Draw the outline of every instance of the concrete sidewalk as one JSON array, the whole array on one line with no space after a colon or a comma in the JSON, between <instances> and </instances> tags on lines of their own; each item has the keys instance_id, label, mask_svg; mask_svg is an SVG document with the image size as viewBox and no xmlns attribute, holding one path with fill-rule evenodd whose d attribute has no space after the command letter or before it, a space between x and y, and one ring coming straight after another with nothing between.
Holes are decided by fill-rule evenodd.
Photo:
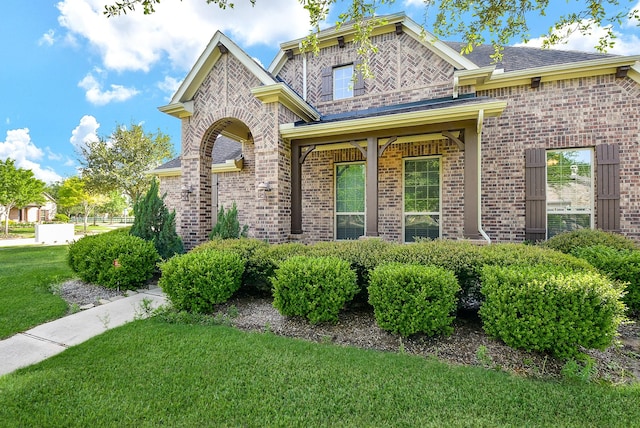
<instances>
[{"instance_id":1,"label":"concrete sidewalk","mask_svg":"<svg viewBox=\"0 0 640 428\"><path fill-rule=\"evenodd\" d=\"M154 309L166 302L166 298L159 288L149 290L141 289L135 294L55 320L18 334L0 342L0 376L14 371L20 368L34 364L62 352L67 348L81 343L108 330L122 325L135 319L137 315L142 315L143 299L149 299Z\"/></svg>"}]
</instances>

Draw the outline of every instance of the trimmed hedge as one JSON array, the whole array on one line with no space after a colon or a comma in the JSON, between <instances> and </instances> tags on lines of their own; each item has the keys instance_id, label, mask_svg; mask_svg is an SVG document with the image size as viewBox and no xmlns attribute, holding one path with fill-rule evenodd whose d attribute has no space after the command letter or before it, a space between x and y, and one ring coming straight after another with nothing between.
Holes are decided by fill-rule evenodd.
<instances>
[{"instance_id":1,"label":"trimmed hedge","mask_svg":"<svg viewBox=\"0 0 640 428\"><path fill-rule=\"evenodd\" d=\"M237 254L230 251L206 250L202 251L191 252L181 256L174 257L159 265L163 275L158 283L176 309L199 313L210 313L214 311L215 305L226 302L240 286L245 266L244 260Z\"/></svg>"},{"instance_id":2,"label":"trimmed hedge","mask_svg":"<svg viewBox=\"0 0 640 428\"><path fill-rule=\"evenodd\" d=\"M160 258L152 243L119 230L106 233L84 237L69 245L68 262L72 270L84 281L110 288L133 289L143 286L156 273L156 265Z\"/></svg>"},{"instance_id":3,"label":"trimmed hedge","mask_svg":"<svg viewBox=\"0 0 640 428\"><path fill-rule=\"evenodd\" d=\"M274 292L273 306L284 316L301 316L306 318L313 324L324 322L337 322L339 312L355 295L357 291L356 274L352 271L348 262L335 257L318 257L294 256L282 262L275 272L275 276L272 280Z\"/></svg>"},{"instance_id":4,"label":"trimmed hedge","mask_svg":"<svg viewBox=\"0 0 640 428\"><path fill-rule=\"evenodd\" d=\"M625 289L626 293L623 297L623 301L627 306L630 313L636 316L640 315L640 251L617 249L601 245L587 247L579 247L572 251L573 255L585 260L598 269L601 273L605 274L610 278L625 283Z\"/></svg>"},{"instance_id":5,"label":"trimmed hedge","mask_svg":"<svg viewBox=\"0 0 640 428\"><path fill-rule=\"evenodd\" d=\"M628 250L639 249L638 245L631 239L619 234L604 231L596 229L579 229L562 233L554 236L548 240L540 243L541 246L559 251L567 254L579 247L587 247L597 245L603 245L611 248Z\"/></svg>"},{"instance_id":6,"label":"trimmed hedge","mask_svg":"<svg viewBox=\"0 0 640 428\"><path fill-rule=\"evenodd\" d=\"M412 265L397 263L378 266L371 274L371 282L369 288L369 303L373 306L376 322L383 329L405 336L417 333L424 333L428 335L445 334L450 334L454 331L451 325L455 317L451 315L456 309L456 295L460 288L454 273L441 267Z\"/></svg>"},{"instance_id":7,"label":"trimmed hedge","mask_svg":"<svg viewBox=\"0 0 640 428\"><path fill-rule=\"evenodd\" d=\"M548 351L559 357L564 358L575 356L581 347L603 349L611 345L624 313L624 306L620 299L621 291L613 285L609 279L597 273L572 272L560 267L553 269L548 266L518 267L485 266L482 270L482 292L486 299L479 312L486 333L502 340L509 346L530 351Z\"/></svg>"}]
</instances>

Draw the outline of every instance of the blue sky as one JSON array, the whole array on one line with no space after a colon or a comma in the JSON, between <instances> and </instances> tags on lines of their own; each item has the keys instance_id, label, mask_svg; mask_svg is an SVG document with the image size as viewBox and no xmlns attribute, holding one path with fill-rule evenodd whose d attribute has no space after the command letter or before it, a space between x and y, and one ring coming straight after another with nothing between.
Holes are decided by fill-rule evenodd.
<instances>
[{"instance_id":1,"label":"blue sky","mask_svg":"<svg viewBox=\"0 0 640 428\"><path fill-rule=\"evenodd\" d=\"M267 67L276 54L279 43L305 36L308 31L308 16L297 0L258 0L255 8L251 8L248 1L236 0L236 9L223 11L200 0L163 0L155 15L145 16L139 11L121 17L108 19L102 15L103 5L113 0L2 0L0 7L0 96L0 159L13 158L19 167L33 170L36 177L50 183L76 174L78 165L76 148L88 139L109 136L118 124L142 123L147 132L160 131L171 136L177 154L180 149L180 120L159 112L156 108L167 103L216 30L221 30ZM618 43L612 53L640 56L640 29L632 23L625 23L617 29ZM567 12L568 2L554 0L546 18L530 20L532 44L541 43L535 38L547 30L557 15ZM392 6L381 9L382 13L405 12L419 23L423 23L424 11L422 0L397 0ZM598 35L596 30L591 37L574 37L560 49L592 50ZM333 10L328 23L334 23L339 10Z\"/></svg>"}]
</instances>

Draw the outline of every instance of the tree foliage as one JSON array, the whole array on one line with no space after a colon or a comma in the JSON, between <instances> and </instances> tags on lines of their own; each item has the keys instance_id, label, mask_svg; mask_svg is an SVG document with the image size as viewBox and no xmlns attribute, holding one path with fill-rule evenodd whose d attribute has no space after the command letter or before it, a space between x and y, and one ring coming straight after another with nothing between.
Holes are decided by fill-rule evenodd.
<instances>
[{"instance_id":1,"label":"tree foliage","mask_svg":"<svg viewBox=\"0 0 640 428\"><path fill-rule=\"evenodd\" d=\"M95 141L88 142L80 151L81 174L87 181L87 187L105 194L114 190L122 191L134 202L145 193L151 184L153 177L146 173L173 156L173 146L168 135L158 132L154 134L144 132L142 125L132 124L128 127L118 125L113 133L107 138L102 137Z\"/></svg>"},{"instance_id":2,"label":"tree foliage","mask_svg":"<svg viewBox=\"0 0 640 428\"><path fill-rule=\"evenodd\" d=\"M0 161L0 216L4 216L5 221L4 228L5 235L8 235L8 230L9 216L11 209L16 207L21 208L31 203L39 203L44 202L44 198L43 193L45 189L45 183L39 179L35 178L32 171L20 168L16 168L14 159L7 159L4 161Z\"/></svg>"},{"instance_id":3,"label":"tree foliage","mask_svg":"<svg viewBox=\"0 0 640 428\"><path fill-rule=\"evenodd\" d=\"M545 16L551 0L489 0L485 1L469 0L423 0L425 11L425 18L435 8L436 15L433 31L435 35L442 38L454 35L461 35L466 45L463 49L464 54L472 51L474 47L489 41L495 47L494 60L500 60L503 46L514 40L528 40L531 36L527 20L536 15ZM620 24L627 19L634 19L640 22L640 10L631 8L632 0L567 0L566 10L573 11L558 17L546 35L544 45L548 47L561 42L573 32L578 32L584 35L590 34L594 28L602 27L605 31L595 48L603 53L615 44L614 24ZM338 16L337 27L347 22L353 23L355 31L355 40L359 55L364 59L361 71L366 78L369 74L367 55L376 52L376 47L371 42L370 36L373 28L381 22L379 18L375 18L376 11L384 4L392 4L396 0L298 0L308 12L313 31L304 44L304 48L314 52L318 52L317 34L320 30L320 24L327 19L331 6L342 5L347 10ZM160 0L121 0L105 7L104 13L110 17L136 10L136 6L142 6L145 14L152 14ZM234 7L234 2L226 0L204 0L221 8ZM621 3L629 6L621 12ZM244 0L254 4L257 0ZM486 34L490 34L490 38L486 41ZM610 9L615 9L612 14Z\"/></svg>"},{"instance_id":4,"label":"tree foliage","mask_svg":"<svg viewBox=\"0 0 640 428\"><path fill-rule=\"evenodd\" d=\"M139 199L134 205L135 220L130 232L133 235L152 242L160 255L163 259L167 259L176 254L180 254L184 252L183 242L176 232L175 219L175 211L170 213L163 200L159 195L159 186L157 181L153 180L150 188L147 192L144 198Z\"/></svg>"},{"instance_id":5,"label":"tree foliage","mask_svg":"<svg viewBox=\"0 0 640 428\"><path fill-rule=\"evenodd\" d=\"M58 203L61 209L77 210L83 214L84 233L87 233L88 217L95 208L107 199L102 195L93 191L88 188L87 180L76 176L65 179L58 191Z\"/></svg>"}]
</instances>

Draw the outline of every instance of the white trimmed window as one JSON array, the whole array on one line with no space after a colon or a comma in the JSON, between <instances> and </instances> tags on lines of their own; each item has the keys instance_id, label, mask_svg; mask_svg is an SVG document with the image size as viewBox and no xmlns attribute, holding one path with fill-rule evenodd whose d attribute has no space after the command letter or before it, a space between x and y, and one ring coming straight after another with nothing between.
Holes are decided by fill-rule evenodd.
<instances>
[{"instance_id":1,"label":"white trimmed window","mask_svg":"<svg viewBox=\"0 0 640 428\"><path fill-rule=\"evenodd\" d=\"M353 78L354 68L353 64L333 68L333 100L349 98L354 97L353 84Z\"/></svg>"},{"instance_id":2,"label":"white trimmed window","mask_svg":"<svg viewBox=\"0 0 640 428\"><path fill-rule=\"evenodd\" d=\"M561 232L593 227L594 186L593 177L593 149L571 149L547 151L546 156L546 201L547 223L547 239Z\"/></svg>"},{"instance_id":3,"label":"white trimmed window","mask_svg":"<svg viewBox=\"0 0 640 428\"><path fill-rule=\"evenodd\" d=\"M342 240L357 239L364 235L365 227L365 163L351 163L349 164L337 164L335 171L335 239Z\"/></svg>"},{"instance_id":4,"label":"white trimmed window","mask_svg":"<svg viewBox=\"0 0 640 428\"><path fill-rule=\"evenodd\" d=\"M404 159L404 190L403 194L404 204L403 222L404 236L404 242L413 242L418 238L427 238L436 239L441 236L441 190L440 157L431 157L427 158L420 158Z\"/></svg>"}]
</instances>

